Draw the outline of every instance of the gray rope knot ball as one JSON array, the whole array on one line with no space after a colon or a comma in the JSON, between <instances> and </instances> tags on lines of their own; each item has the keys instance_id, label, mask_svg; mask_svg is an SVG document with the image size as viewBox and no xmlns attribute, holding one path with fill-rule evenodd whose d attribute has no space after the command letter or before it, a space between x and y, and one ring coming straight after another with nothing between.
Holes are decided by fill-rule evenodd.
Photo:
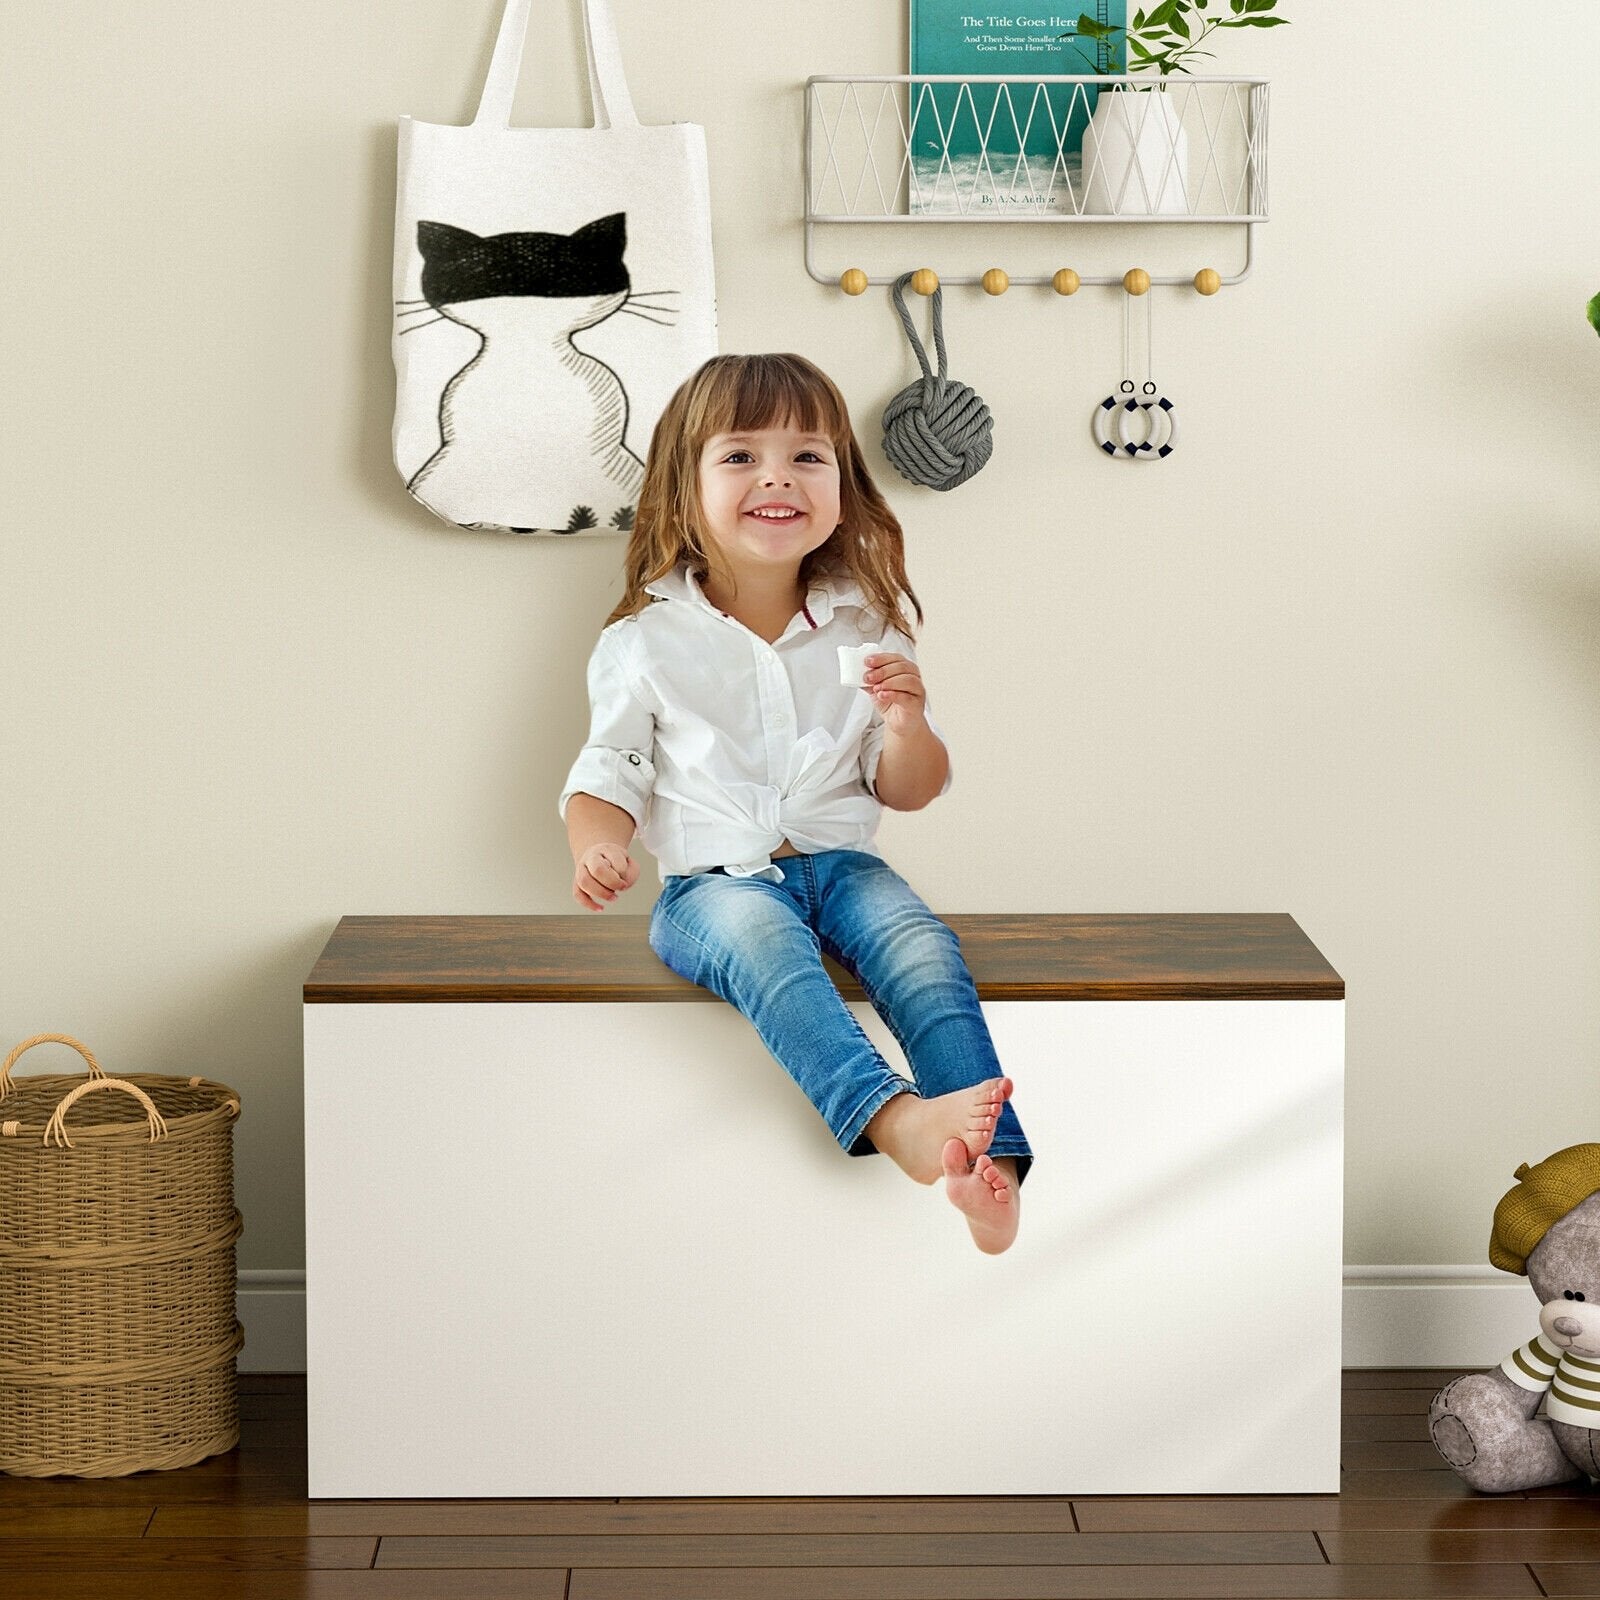
<instances>
[{"instance_id":1,"label":"gray rope knot ball","mask_svg":"<svg viewBox=\"0 0 1600 1600\"><path fill-rule=\"evenodd\" d=\"M903 296L912 274L908 272L897 279L892 290L895 305L923 372L922 379L907 386L890 401L883 415L883 451L896 470L911 482L945 492L966 481L984 466L992 454L992 416L986 404L968 385L947 378L947 359L942 326L942 287L932 295L933 330L938 362L937 377L931 371L925 350L914 329Z\"/></svg>"}]
</instances>

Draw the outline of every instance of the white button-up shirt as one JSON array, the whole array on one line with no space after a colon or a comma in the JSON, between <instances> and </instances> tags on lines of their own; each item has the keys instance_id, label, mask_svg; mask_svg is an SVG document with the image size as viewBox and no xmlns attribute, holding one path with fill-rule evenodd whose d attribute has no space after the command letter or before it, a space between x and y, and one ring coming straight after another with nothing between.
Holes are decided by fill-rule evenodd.
<instances>
[{"instance_id":1,"label":"white button-up shirt","mask_svg":"<svg viewBox=\"0 0 1600 1600\"><path fill-rule=\"evenodd\" d=\"M883 806L872 789L886 733L882 714L867 691L841 683L837 646L869 644L916 660L913 642L897 629L876 632L866 596L851 579L818 581L780 639L771 644L709 602L683 563L645 589L660 598L602 631L587 667L592 726L557 802L562 818L573 793L585 792L626 810L635 820L643 846L656 858L662 878L724 867L731 876L783 877L770 854L786 838L803 854L845 848L880 854L873 842Z\"/></svg>"}]
</instances>

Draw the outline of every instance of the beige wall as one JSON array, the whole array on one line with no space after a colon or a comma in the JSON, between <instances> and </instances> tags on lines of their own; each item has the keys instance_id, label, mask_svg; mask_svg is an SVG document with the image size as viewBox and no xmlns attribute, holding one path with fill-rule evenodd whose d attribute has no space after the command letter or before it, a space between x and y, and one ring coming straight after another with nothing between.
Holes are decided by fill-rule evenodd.
<instances>
[{"instance_id":1,"label":"beige wall","mask_svg":"<svg viewBox=\"0 0 1600 1600\"><path fill-rule=\"evenodd\" d=\"M1543 41L1588 36L1580 0L1540 6L1533 38L1468 27L1445 0L1282 1L1291 28L1227 36L1214 69L1272 77L1271 207L1251 280L1210 300L1166 289L1155 303L1157 374L1183 409L1181 449L1159 468L1116 467L1088 442L1088 414L1117 376L1122 317L1114 290L947 294L952 367L997 414L992 464L949 496L905 486L881 460L876 415L916 370L884 290L851 301L802 271L799 86L808 73L904 71L901 0L788 6L616 1L640 114L706 124L712 170L723 348L803 350L837 376L907 530L931 698L955 751L955 788L927 812L885 819L885 853L938 910L1288 910L1349 982L1348 1261L1479 1262L1493 1205L1517 1164L1598 1134L1595 1046L1600 1029L1600 551L1600 347L1581 315L1600 280L1600 120L1584 58ZM409 502L387 455L392 396L388 313L396 116L465 121L487 60L499 0L241 4L5 4L5 383L3 972L0 1045L47 1028L84 1036L111 1069L207 1073L238 1086L243 1268L302 1265L299 983L341 913L573 912L556 792L584 728L583 660L616 589L620 540L562 543L452 532ZM584 121L574 0L560 0L525 73L519 121ZM913 241L891 234L884 249L824 239L823 264L909 267ZM946 272L1004 264L1007 234L958 236ZM428 1115L470 1106L471 1077L442 1084ZM1098 244L1117 271L1141 248L1136 229ZM624 913L646 913L657 879L651 862Z\"/></svg>"}]
</instances>

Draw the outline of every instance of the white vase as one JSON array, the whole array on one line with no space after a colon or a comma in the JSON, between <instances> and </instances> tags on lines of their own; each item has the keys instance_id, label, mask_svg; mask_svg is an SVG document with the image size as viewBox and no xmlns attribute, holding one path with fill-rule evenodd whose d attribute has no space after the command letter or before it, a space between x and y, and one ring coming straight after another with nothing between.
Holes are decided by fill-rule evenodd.
<instances>
[{"instance_id":1,"label":"white vase","mask_svg":"<svg viewBox=\"0 0 1600 1600\"><path fill-rule=\"evenodd\" d=\"M1172 97L1161 89L1101 88L1095 110L1082 139L1082 171L1085 189L1084 214L1100 215L1187 214L1187 136Z\"/></svg>"}]
</instances>

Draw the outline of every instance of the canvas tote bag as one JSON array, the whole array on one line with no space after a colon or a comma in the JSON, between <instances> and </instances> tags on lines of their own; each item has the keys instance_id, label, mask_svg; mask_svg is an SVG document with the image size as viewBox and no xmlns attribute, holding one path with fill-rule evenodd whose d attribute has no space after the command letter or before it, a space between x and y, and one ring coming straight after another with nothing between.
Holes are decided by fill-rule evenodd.
<instances>
[{"instance_id":1,"label":"canvas tote bag","mask_svg":"<svg viewBox=\"0 0 1600 1600\"><path fill-rule=\"evenodd\" d=\"M397 377L393 443L396 464L412 496L440 518L458 526L526 533L626 532L632 522L651 432L672 391L717 349L712 248L704 129L693 124L641 125L627 87L608 0L584 0L585 42L595 120L593 128L510 127L510 116L533 0L506 0L478 112L468 127L399 119L393 346Z\"/></svg>"}]
</instances>

